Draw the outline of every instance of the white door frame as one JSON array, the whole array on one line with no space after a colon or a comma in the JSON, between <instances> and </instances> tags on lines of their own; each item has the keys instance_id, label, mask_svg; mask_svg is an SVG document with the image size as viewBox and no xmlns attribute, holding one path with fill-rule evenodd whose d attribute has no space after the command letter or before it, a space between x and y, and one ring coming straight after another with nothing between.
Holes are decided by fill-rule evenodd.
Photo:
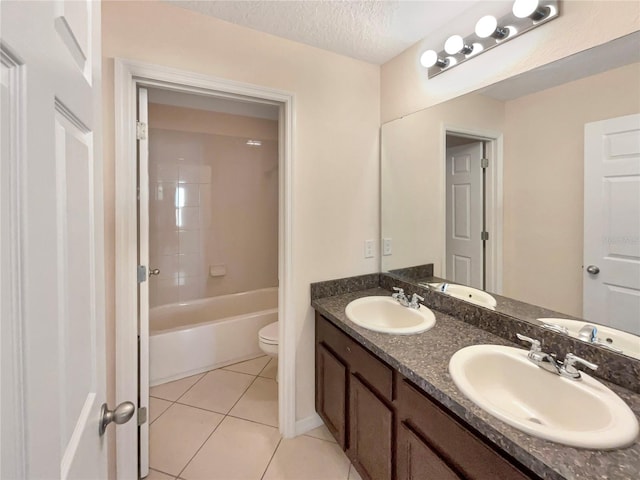
<instances>
[{"instance_id":1,"label":"white door frame","mask_svg":"<svg viewBox=\"0 0 640 480\"><path fill-rule=\"evenodd\" d=\"M486 290L498 294L502 294L503 270L503 132L481 129L443 123L441 129L440 156L443 160L441 173L442 191L446 193L446 178L444 165L446 165L446 135L453 135L465 137L487 142L487 156L489 160L489 166L486 171L486 190L485 194L486 208L486 224L489 234L489 239L486 245ZM442 270L446 273L446 265L444 261L446 257L446 229L443 230ZM443 218L446 218L446 199L443 203Z\"/></svg>"},{"instance_id":2,"label":"white door frame","mask_svg":"<svg viewBox=\"0 0 640 480\"><path fill-rule=\"evenodd\" d=\"M166 67L122 59L115 59L115 110L116 242L116 313L116 403L138 396L137 354L137 261L136 124L136 91L138 85L153 86L191 93L210 94L220 97L235 98L265 103L277 103L281 105L280 126L279 187L279 305L278 312L280 341L279 346L279 380L278 388L280 433L286 437L295 436L296 405L295 390L295 366L296 350L293 299L292 253L293 249L292 224L294 97L292 93ZM117 478L137 478L138 458L137 422L130 422L116 430Z\"/></svg>"}]
</instances>

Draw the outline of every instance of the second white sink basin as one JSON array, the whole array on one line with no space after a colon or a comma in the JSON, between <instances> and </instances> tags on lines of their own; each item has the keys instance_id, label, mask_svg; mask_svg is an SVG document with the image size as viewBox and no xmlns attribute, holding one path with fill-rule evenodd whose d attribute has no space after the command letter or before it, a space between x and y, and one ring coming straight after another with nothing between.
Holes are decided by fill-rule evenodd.
<instances>
[{"instance_id":1,"label":"second white sink basin","mask_svg":"<svg viewBox=\"0 0 640 480\"><path fill-rule=\"evenodd\" d=\"M547 326L554 326L566 329L566 333L574 338L578 338L578 334L581 328L588 324L597 327L597 344L603 345L620 351L626 355L640 359L640 338L636 335L632 334L606 326L583 320L578 320L559 318L539 318L537 319Z\"/></svg>"},{"instance_id":2,"label":"second white sink basin","mask_svg":"<svg viewBox=\"0 0 640 480\"><path fill-rule=\"evenodd\" d=\"M496 299L488 293L478 289L460 284L438 283L421 284L426 285L436 290L467 302L493 310L495 310L497 303Z\"/></svg>"},{"instance_id":3,"label":"second white sink basin","mask_svg":"<svg viewBox=\"0 0 640 480\"><path fill-rule=\"evenodd\" d=\"M454 382L464 395L487 412L514 427L537 437L575 447L597 449L614 449L631 445L638 435L638 422L632 411L615 393L593 378L583 373L581 380L573 380L545 371L527 359L528 351L511 347L492 345L476 345L461 349L452 356L449 365L449 371Z\"/></svg>"},{"instance_id":4,"label":"second white sink basin","mask_svg":"<svg viewBox=\"0 0 640 480\"><path fill-rule=\"evenodd\" d=\"M423 332L433 327L436 321L434 313L422 304L418 310L400 305L395 299L385 296L370 296L358 299L349 303L345 309L346 317L354 323L370 330L387 333L400 334L413 334Z\"/></svg>"}]
</instances>

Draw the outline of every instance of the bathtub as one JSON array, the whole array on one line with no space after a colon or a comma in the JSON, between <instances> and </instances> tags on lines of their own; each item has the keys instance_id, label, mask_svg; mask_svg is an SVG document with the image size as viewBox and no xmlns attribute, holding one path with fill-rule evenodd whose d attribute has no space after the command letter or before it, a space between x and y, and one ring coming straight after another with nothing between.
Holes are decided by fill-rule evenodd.
<instances>
[{"instance_id":1,"label":"bathtub","mask_svg":"<svg viewBox=\"0 0 640 480\"><path fill-rule=\"evenodd\" d=\"M149 313L149 329L150 385L152 386L257 357L263 354L258 345L258 331L264 326L278 320L278 287L257 290L196 300L185 303L170 304L152 308Z\"/></svg>"}]
</instances>

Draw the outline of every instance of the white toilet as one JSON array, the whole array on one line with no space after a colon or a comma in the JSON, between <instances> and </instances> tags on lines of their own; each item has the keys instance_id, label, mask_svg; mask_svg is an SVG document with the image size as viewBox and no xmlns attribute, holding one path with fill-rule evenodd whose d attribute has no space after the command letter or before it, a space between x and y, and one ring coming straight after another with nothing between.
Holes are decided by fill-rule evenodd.
<instances>
[{"instance_id":1,"label":"white toilet","mask_svg":"<svg viewBox=\"0 0 640 480\"><path fill-rule=\"evenodd\" d=\"M278 355L279 331L279 324L277 321L267 325L259 330L259 345L261 350L267 355L277 359Z\"/></svg>"}]
</instances>

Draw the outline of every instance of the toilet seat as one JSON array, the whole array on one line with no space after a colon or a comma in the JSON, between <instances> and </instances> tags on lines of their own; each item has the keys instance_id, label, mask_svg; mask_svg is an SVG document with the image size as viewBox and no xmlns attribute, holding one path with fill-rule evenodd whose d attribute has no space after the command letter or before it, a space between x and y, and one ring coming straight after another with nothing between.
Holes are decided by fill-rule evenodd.
<instances>
[{"instance_id":1,"label":"toilet seat","mask_svg":"<svg viewBox=\"0 0 640 480\"><path fill-rule=\"evenodd\" d=\"M279 331L278 322L274 322L260 329L259 334L259 338L260 342L271 345L277 345L278 343Z\"/></svg>"}]
</instances>

